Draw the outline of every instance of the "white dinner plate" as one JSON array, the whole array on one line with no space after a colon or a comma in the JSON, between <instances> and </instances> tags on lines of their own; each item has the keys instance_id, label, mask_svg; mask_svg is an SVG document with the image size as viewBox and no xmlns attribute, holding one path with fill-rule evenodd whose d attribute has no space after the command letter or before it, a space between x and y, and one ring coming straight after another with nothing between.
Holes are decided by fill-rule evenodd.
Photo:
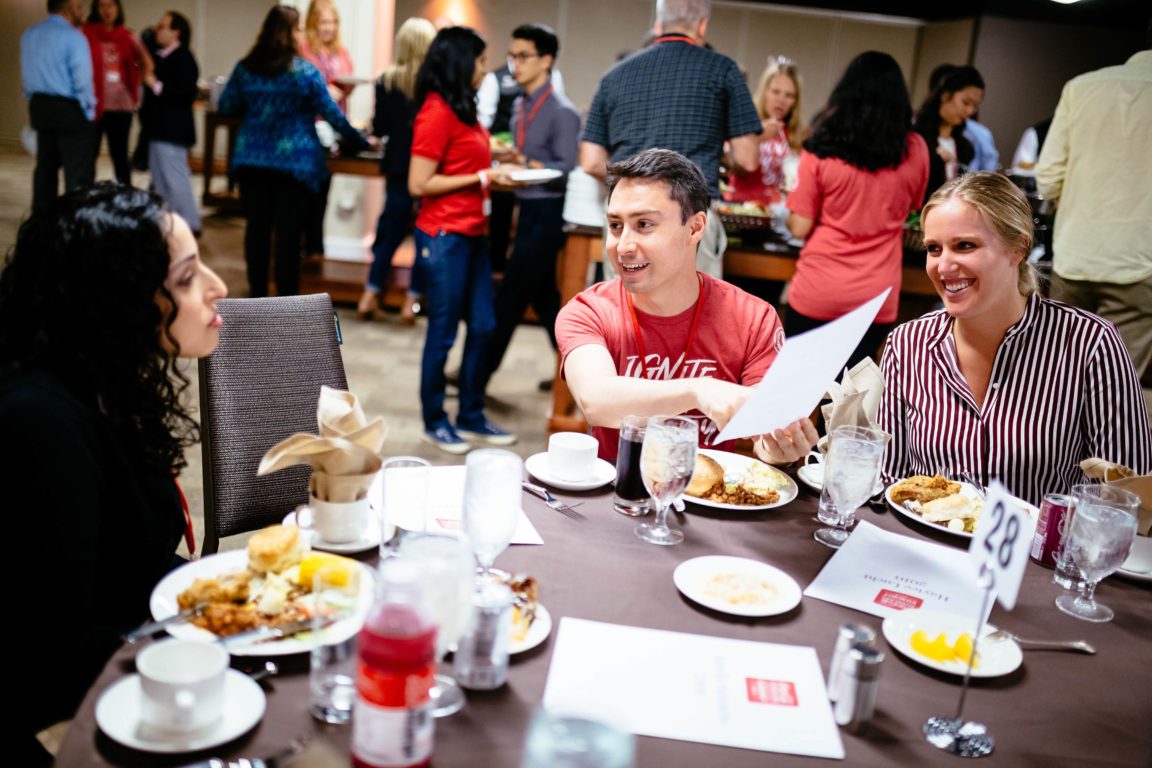
<instances>
[{"instance_id":1,"label":"white dinner plate","mask_svg":"<svg viewBox=\"0 0 1152 768\"><path fill-rule=\"evenodd\" d=\"M1121 565L1115 574L1133 580L1144 582L1152 582L1152 537L1136 535L1130 555Z\"/></svg>"},{"instance_id":2,"label":"white dinner plate","mask_svg":"<svg viewBox=\"0 0 1152 768\"><path fill-rule=\"evenodd\" d=\"M547 452L540 452L529 457L525 462L526 469L532 476L549 486L562 490L573 491L586 491L602 487L616 479L616 468L607 461L598 458L594 461L592 475L586 479L574 481L555 477L550 470Z\"/></svg>"},{"instance_id":3,"label":"white dinner plate","mask_svg":"<svg viewBox=\"0 0 1152 768\"><path fill-rule=\"evenodd\" d=\"M963 632L972 633L974 628L972 618L932 611L916 610L905 610L885 618L882 624L883 635L894 649L915 662L948 674L963 676L968 665L958 660L943 662L923 656L911 648L911 637L918 630L923 630L930 641L935 639L939 633L944 632L952 644ZM1009 638L999 640L978 642L976 649L978 666L972 669L972 678L988 678L1006 675L1016 670L1023 662L1023 654L1018 644ZM994 625L985 624L980 637L984 638L997 629Z\"/></svg>"},{"instance_id":4,"label":"white dinner plate","mask_svg":"<svg viewBox=\"0 0 1152 768\"><path fill-rule=\"evenodd\" d=\"M517 641L514 638L509 647L509 653L513 655L521 653L536 647L542 643L551 633L553 622L550 613L541 603L537 603L535 617L528 630L523 640Z\"/></svg>"},{"instance_id":5,"label":"white dinner plate","mask_svg":"<svg viewBox=\"0 0 1152 768\"><path fill-rule=\"evenodd\" d=\"M513 181L521 183L542 183L557 179L563 176L563 172L555 169L534 169L530 168L513 172L509 174L509 178Z\"/></svg>"},{"instance_id":6,"label":"white dinner plate","mask_svg":"<svg viewBox=\"0 0 1152 768\"><path fill-rule=\"evenodd\" d=\"M889 506L898 513L919 524L962 538L971 539L974 535L968 532L951 530L946 525L925 520L920 514L892 500L892 488L902 481L898 481L887 488L884 493L885 499ZM1017 497L1009 497L1021 508L1028 512L1031 517L1035 518L1039 513L1038 508ZM960 481L961 493L971 498L979 498L981 494L973 485Z\"/></svg>"},{"instance_id":7,"label":"white dinner plate","mask_svg":"<svg viewBox=\"0 0 1152 768\"><path fill-rule=\"evenodd\" d=\"M366 528L356 540L350 542L338 543L329 542L321 537L314 529L304 529L300 532L308 537L310 548L334 553L347 554L356 553L370 550L377 547L380 543L380 522L376 511L372 510L368 517ZM289 513L282 521L283 525L295 525L295 513Z\"/></svg>"},{"instance_id":8,"label":"white dinner plate","mask_svg":"<svg viewBox=\"0 0 1152 768\"><path fill-rule=\"evenodd\" d=\"M141 711L144 704L139 675L133 674L114 683L101 696L96 706L95 719L100 729L116 742L138 750L154 753L186 753L206 749L230 742L248 731L258 723L265 711L265 696L259 684L243 673L228 669L225 678L224 711L221 718L212 726L187 734L179 735L152 731L141 723Z\"/></svg>"},{"instance_id":9,"label":"white dinner plate","mask_svg":"<svg viewBox=\"0 0 1152 768\"><path fill-rule=\"evenodd\" d=\"M769 509L782 506L794 500L798 494L798 486L788 475L770 465L766 465L786 481L786 485L778 490L779 498L777 502L760 505L742 505L719 502L684 494L683 498L691 503L707 507L735 511L752 511ZM726 476L732 474L740 475L751 462L763 463L757 459L725 451L700 448L697 452L715 459L724 469Z\"/></svg>"},{"instance_id":10,"label":"white dinner plate","mask_svg":"<svg viewBox=\"0 0 1152 768\"><path fill-rule=\"evenodd\" d=\"M161 620L179 612L178 595L186 589L198 578L209 578L244 570L247 565L247 550L233 550L192 561L168 574L153 590L150 600L150 609L154 620ZM360 631L373 602L375 581L372 569L362 563L357 563L361 570L360 587L354 616L340 621L326 628L334 643L343 641ZM232 656L277 656L311 652L309 633L305 632L291 637L251 644L229 643L227 647ZM212 642L218 639L216 634L186 622L167 626L166 631L174 637Z\"/></svg>"},{"instance_id":11,"label":"white dinner plate","mask_svg":"<svg viewBox=\"0 0 1152 768\"><path fill-rule=\"evenodd\" d=\"M819 492L823 491L824 467L823 463L807 463L800 468L797 472L797 477L806 485L813 490ZM874 496L882 492L884 488L882 480L878 478L876 484L873 489L872 495Z\"/></svg>"},{"instance_id":12,"label":"white dinner plate","mask_svg":"<svg viewBox=\"0 0 1152 768\"><path fill-rule=\"evenodd\" d=\"M768 564L746 558L727 556L702 556L682 562L673 572L673 580L679 591L692 600L710 609L734 615L756 617L777 615L792 610L801 601L801 590L797 582L785 572Z\"/></svg>"}]
</instances>

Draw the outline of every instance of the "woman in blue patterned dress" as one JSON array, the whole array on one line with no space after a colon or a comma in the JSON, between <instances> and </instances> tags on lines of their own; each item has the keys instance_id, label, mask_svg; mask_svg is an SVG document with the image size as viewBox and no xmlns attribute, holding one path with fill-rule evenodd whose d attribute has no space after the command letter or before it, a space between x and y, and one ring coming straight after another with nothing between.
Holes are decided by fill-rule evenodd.
<instances>
[{"instance_id":1,"label":"woman in blue patterned dress","mask_svg":"<svg viewBox=\"0 0 1152 768\"><path fill-rule=\"evenodd\" d=\"M269 10L256 41L248 55L237 64L219 101L219 112L243 117L232 154L231 172L238 180L246 219L245 248L250 297L267 296L272 234L276 241L274 275L278 295L298 294L299 284L301 239L313 199L328 176L326 151L318 140L314 126L316 114L322 116L342 135L354 151L368 147L366 140L351 126L329 94L322 74L299 55L302 32L298 10L281 4Z\"/></svg>"}]
</instances>

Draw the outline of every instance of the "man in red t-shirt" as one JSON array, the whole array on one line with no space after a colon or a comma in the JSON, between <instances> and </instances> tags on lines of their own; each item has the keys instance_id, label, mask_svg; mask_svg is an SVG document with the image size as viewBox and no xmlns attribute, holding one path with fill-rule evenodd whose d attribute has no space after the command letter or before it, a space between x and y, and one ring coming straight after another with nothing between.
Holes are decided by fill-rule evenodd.
<instances>
[{"instance_id":1,"label":"man in red t-shirt","mask_svg":"<svg viewBox=\"0 0 1152 768\"><path fill-rule=\"evenodd\" d=\"M701 414L701 445L712 446L714 437L750 395L774 359L785 338L777 313L770 305L725 282L695 271L696 251L706 225L709 201L705 179L699 169L680 153L653 148L609 167L606 251L620 277L584 290L562 309L555 325L564 373L573 394L600 443L600 457L614 461L618 445L616 428L624 415ZM785 428L757 438L754 449L761 458L775 464L789 463L805 456L818 439L815 429L808 419L801 419Z\"/></svg>"}]
</instances>

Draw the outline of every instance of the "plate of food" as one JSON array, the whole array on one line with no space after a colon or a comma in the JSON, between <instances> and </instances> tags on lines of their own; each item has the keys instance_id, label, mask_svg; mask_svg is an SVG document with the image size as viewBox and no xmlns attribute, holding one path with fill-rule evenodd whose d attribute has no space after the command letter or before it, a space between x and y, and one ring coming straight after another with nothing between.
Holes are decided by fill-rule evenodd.
<instances>
[{"instance_id":1,"label":"plate of food","mask_svg":"<svg viewBox=\"0 0 1152 768\"><path fill-rule=\"evenodd\" d=\"M702 506L735 511L749 511L769 509L789 503L798 495L798 488L793 480L783 472L757 459L733 453L711 449L698 449L695 471L685 492L685 500Z\"/></svg>"},{"instance_id":2,"label":"plate of food","mask_svg":"<svg viewBox=\"0 0 1152 768\"><path fill-rule=\"evenodd\" d=\"M527 184L542 183L554 180L560 178L564 175L562 171L544 168L528 168L509 173L509 178L515 182Z\"/></svg>"},{"instance_id":3,"label":"plate of food","mask_svg":"<svg viewBox=\"0 0 1152 768\"><path fill-rule=\"evenodd\" d=\"M286 627L311 617L314 604L311 594L312 575L318 567L331 565L346 568L349 594L355 599L355 615L325 628L335 640L348 638L359 631L371 606L374 595L374 577L371 569L362 563L333 554L308 551L306 539L297 527L277 525L265 529L252 536L246 550L235 550L192 561L167 575L154 589L150 599L150 609L155 620L159 621L196 607L200 608L199 614L167 627L168 634L179 638L212 641L259 627ZM280 638L230 643L228 649L235 656L274 656L310 652L311 644L308 630Z\"/></svg>"},{"instance_id":4,"label":"plate of food","mask_svg":"<svg viewBox=\"0 0 1152 768\"><path fill-rule=\"evenodd\" d=\"M984 505L984 494L970 483L951 480L938 474L933 476L915 475L894 483L885 490L885 497L888 504L898 513L916 522L941 531L965 538L972 538ZM1022 499L1010 497L1033 517L1038 515L1038 509Z\"/></svg>"},{"instance_id":5,"label":"plate of food","mask_svg":"<svg viewBox=\"0 0 1152 768\"><path fill-rule=\"evenodd\" d=\"M553 623L551 615L539 600L539 587L535 578L524 574L504 575L503 580L513 592L513 629L509 652L514 655L527 651L541 644L551 633Z\"/></svg>"},{"instance_id":6,"label":"plate of food","mask_svg":"<svg viewBox=\"0 0 1152 768\"><path fill-rule=\"evenodd\" d=\"M680 564L673 573L673 580L678 590L688 598L708 608L729 614L752 617L777 615L792 610L801 601L801 590L797 582L785 572L768 564L746 558L727 556L703 556L690 559Z\"/></svg>"},{"instance_id":7,"label":"plate of food","mask_svg":"<svg viewBox=\"0 0 1152 768\"><path fill-rule=\"evenodd\" d=\"M920 664L945 673L963 676L973 651L972 619L934 611L905 610L886 618L882 624L882 631L889 644L901 654ZM972 670L972 678L986 678L1002 676L1013 672L1022 664L1023 656L1020 646L1013 640L1005 636L987 639L998 627L986 623L980 632L981 641L975 647L975 660Z\"/></svg>"}]
</instances>

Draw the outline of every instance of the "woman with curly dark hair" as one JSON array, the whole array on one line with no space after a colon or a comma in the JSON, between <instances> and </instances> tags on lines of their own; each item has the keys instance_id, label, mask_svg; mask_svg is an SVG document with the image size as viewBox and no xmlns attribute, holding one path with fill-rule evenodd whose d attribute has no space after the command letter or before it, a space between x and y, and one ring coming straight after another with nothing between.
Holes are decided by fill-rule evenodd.
<instances>
[{"instance_id":1,"label":"woman with curly dark hair","mask_svg":"<svg viewBox=\"0 0 1152 768\"><path fill-rule=\"evenodd\" d=\"M797 188L788 196L788 227L795 237L806 238L789 291L784 327L789 336L815 328L848 313L889 287L891 291L871 328L850 358L849 366L876 353L897 317L902 274L902 226L910 211L920 204L928 174L928 152L923 140L910 128L911 106L899 64L889 54L873 51L862 53L851 62L816 119L800 160Z\"/></svg>"},{"instance_id":2,"label":"woman with curly dark hair","mask_svg":"<svg viewBox=\"0 0 1152 768\"><path fill-rule=\"evenodd\" d=\"M183 449L197 439L197 425L179 399L189 381L177 366L177 357L201 358L215 350L222 322L214 303L228 293L222 281L201 262L191 229L153 194L117 185L102 184L66 195L22 223L0 280L0 478L10 539L35 564L36 581L26 580L15 590L10 613L37 631L37 640L22 647L22 664L49 673L52 684L28 688L18 709L21 765L48 764L33 734L71 715L126 631L147 619L151 589L176 562L176 547L191 528L174 475L185 465Z\"/></svg>"},{"instance_id":3,"label":"woman with curly dark hair","mask_svg":"<svg viewBox=\"0 0 1152 768\"><path fill-rule=\"evenodd\" d=\"M966 172L975 155L975 148L964 134L965 121L977 112L983 100L985 84L978 70L971 66L947 67L934 88L915 115L914 130L923 137L930 151L930 168L928 185L923 199L925 204L930 196L945 183Z\"/></svg>"},{"instance_id":4,"label":"woman with curly dark hair","mask_svg":"<svg viewBox=\"0 0 1152 768\"><path fill-rule=\"evenodd\" d=\"M486 73L484 62L486 42L469 27L448 27L437 33L417 76L415 102L421 105L415 119L408 182L410 195L423 198L416 221L415 240L419 268L424 278L428 325L422 359L420 388L425 440L452 454L468 452L467 440L494 445L514 444L515 437L490 423L483 412L483 381L488 343L495 326L492 276L486 235L490 184L507 180L505 170L492 169L488 132L477 120L475 92ZM459 410L454 427L444 409L446 381L444 368L461 320L468 326L459 377Z\"/></svg>"}]
</instances>

